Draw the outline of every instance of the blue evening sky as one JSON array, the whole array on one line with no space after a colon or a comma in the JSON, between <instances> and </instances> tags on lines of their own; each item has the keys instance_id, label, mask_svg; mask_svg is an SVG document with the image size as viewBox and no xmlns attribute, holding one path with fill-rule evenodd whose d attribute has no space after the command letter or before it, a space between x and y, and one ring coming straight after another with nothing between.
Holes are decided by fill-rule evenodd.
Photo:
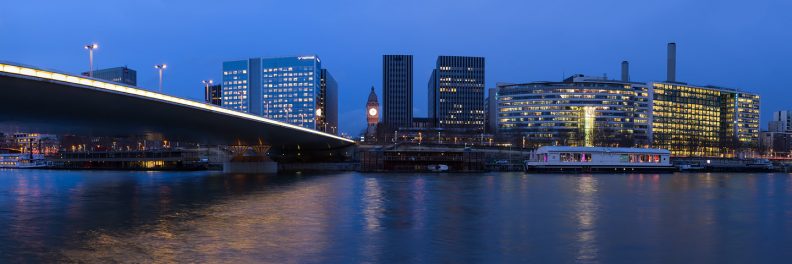
<instances>
[{"instance_id":1,"label":"blue evening sky","mask_svg":"<svg viewBox=\"0 0 792 264\"><path fill-rule=\"evenodd\" d=\"M364 106L370 86L375 86L381 99L381 54L414 54L414 116L426 116L426 85L437 55L486 56L486 84L492 88L498 82L525 82L541 80L559 80L565 75L579 73L617 78L621 60L630 60L632 81L664 80L666 42L678 42L678 81L734 87L760 93L762 97L762 128L773 111L792 108L792 85L786 78L792 70L792 15L792 0L735 1L731 0L555 0L549 1L465 0L445 1L423 0L384 1L380 0L184 1L152 0L120 1L47 1L25 0L0 3L0 60L16 62L75 73L88 70L88 56L82 46L91 42L99 43L94 64L100 68L126 65L138 71L139 86L156 89L157 77L153 64L168 63L164 92L192 99L202 99L202 79L220 80L221 61L258 57L317 54L339 82L341 131L356 134L365 126Z\"/></svg>"}]
</instances>

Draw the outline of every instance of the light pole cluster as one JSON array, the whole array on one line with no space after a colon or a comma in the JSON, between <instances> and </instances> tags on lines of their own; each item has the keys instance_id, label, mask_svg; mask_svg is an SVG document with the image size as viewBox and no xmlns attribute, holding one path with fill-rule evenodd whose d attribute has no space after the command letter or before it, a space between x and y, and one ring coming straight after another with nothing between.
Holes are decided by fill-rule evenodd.
<instances>
[{"instance_id":1,"label":"light pole cluster","mask_svg":"<svg viewBox=\"0 0 792 264\"><path fill-rule=\"evenodd\" d=\"M85 49L88 50L89 54L89 68L88 75L89 77L93 77L93 51L99 48L99 45L96 43L92 43L84 46ZM159 72L159 91L161 94L162 90L163 76L163 71L167 68L167 64L158 64L154 66ZM207 84L207 95L209 90ZM213 81L209 80L209 84L213 83L211 82Z\"/></svg>"}]
</instances>

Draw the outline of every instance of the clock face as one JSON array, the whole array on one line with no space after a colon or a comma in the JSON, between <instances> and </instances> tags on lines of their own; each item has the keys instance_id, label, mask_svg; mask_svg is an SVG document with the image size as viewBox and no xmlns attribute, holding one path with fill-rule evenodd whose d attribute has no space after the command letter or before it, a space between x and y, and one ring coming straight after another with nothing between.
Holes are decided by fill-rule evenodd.
<instances>
[{"instance_id":1,"label":"clock face","mask_svg":"<svg viewBox=\"0 0 792 264\"><path fill-rule=\"evenodd\" d=\"M377 109L375 108L370 108L368 111L369 115L372 116L373 116L377 115Z\"/></svg>"}]
</instances>

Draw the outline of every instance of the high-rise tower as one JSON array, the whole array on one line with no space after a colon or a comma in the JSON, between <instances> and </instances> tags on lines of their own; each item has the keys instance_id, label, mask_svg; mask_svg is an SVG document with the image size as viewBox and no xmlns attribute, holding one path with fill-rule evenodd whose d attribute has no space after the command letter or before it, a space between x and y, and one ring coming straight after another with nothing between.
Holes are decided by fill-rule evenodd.
<instances>
[{"instance_id":1,"label":"high-rise tower","mask_svg":"<svg viewBox=\"0 0 792 264\"><path fill-rule=\"evenodd\" d=\"M389 127L395 129L407 127L411 127L413 115L412 113L413 107L412 101L413 93L413 60L412 55L383 55L383 107L382 111L383 119L383 123Z\"/></svg>"}]
</instances>

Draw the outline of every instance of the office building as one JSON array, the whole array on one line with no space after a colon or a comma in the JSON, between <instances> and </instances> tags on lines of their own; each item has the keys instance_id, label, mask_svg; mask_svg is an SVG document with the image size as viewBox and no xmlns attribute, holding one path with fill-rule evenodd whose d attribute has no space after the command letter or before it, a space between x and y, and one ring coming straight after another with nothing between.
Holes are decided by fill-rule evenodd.
<instances>
[{"instance_id":1,"label":"office building","mask_svg":"<svg viewBox=\"0 0 792 264\"><path fill-rule=\"evenodd\" d=\"M222 105L222 85L217 84L219 85L215 85L205 86L204 89L208 89L205 92L205 101L206 103L215 105L220 106Z\"/></svg>"},{"instance_id":2,"label":"office building","mask_svg":"<svg viewBox=\"0 0 792 264\"><path fill-rule=\"evenodd\" d=\"M695 86L676 81L676 72L669 72L667 81L652 83L653 96L652 101L652 119L653 147L668 149L676 156L734 156L736 152L754 148L758 145L759 133L759 95L734 89L712 86ZM676 70L675 62L676 46L673 42L669 46L668 71Z\"/></svg>"},{"instance_id":3,"label":"office building","mask_svg":"<svg viewBox=\"0 0 792 264\"><path fill-rule=\"evenodd\" d=\"M128 85L135 86L137 85L136 76L136 71L125 66L123 67L117 67L97 70L93 71L93 78L105 80ZM89 72L83 72L82 75L85 76L89 76Z\"/></svg>"},{"instance_id":4,"label":"office building","mask_svg":"<svg viewBox=\"0 0 792 264\"><path fill-rule=\"evenodd\" d=\"M763 132L760 132L760 153L766 156L773 157L777 157L792 158L792 133L786 132L782 132L767 131Z\"/></svg>"},{"instance_id":5,"label":"office building","mask_svg":"<svg viewBox=\"0 0 792 264\"><path fill-rule=\"evenodd\" d=\"M336 134L338 130L338 86L336 81L327 69L321 69L320 74L320 92L317 101L317 108L316 112L317 120L317 129L329 133Z\"/></svg>"},{"instance_id":6,"label":"office building","mask_svg":"<svg viewBox=\"0 0 792 264\"><path fill-rule=\"evenodd\" d=\"M785 110L783 111L777 111L773 113L772 118L768 127L768 131L773 132L783 132L792 133L792 111Z\"/></svg>"},{"instance_id":7,"label":"office building","mask_svg":"<svg viewBox=\"0 0 792 264\"><path fill-rule=\"evenodd\" d=\"M412 55L383 55L383 104L382 111L383 123L388 127L394 129L410 127L413 116L413 59Z\"/></svg>"},{"instance_id":8,"label":"office building","mask_svg":"<svg viewBox=\"0 0 792 264\"><path fill-rule=\"evenodd\" d=\"M485 61L483 57L441 56L437 58L436 67L432 72L428 86L428 107L429 117L433 118L437 128L463 130L478 133L484 130L484 103Z\"/></svg>"},{"instance_id":9,"label":"office building","mask_svg":"<svg viewBox=\"0 0 792 264\"><path fill-rule=\"evenodd\" d=\"M493 134L497 132L497 88L489 88L487 97L485 99L485 132Z\"/></svg>"},{"instance_id":10,"label":"office building","mask_svg":"<svg viewBox=\"0 0 792 264\"><path fill-rule=\"evenodd\" d=\"M497 99L496 114L497 132L503 136L522 139L532 146L555 145L578 146L601 146L622 147L645 146L650 143L648 96L649 87L643 83L610 80L604 77L595 77L580 75L574 75L560 82L535 82L519 84L499 84L495 95Z\"/></svg>"},{"instance_id":11,"label":"office building","mask_svg":"<svg viewBox=\"0 0 792 264\"><path fill-rule=\"evenodd\" d=\"M252 58L247 60L229 61L223 63L222 106L231 109L258 115L279 121L317 130L332 129L334 125L326 122L332 118L337 118L337 86L335 81L329 73L325 72L326 79L323 85L321 62L316 55L307 56L272 58Z\"/></svg>"}]
</instances>

